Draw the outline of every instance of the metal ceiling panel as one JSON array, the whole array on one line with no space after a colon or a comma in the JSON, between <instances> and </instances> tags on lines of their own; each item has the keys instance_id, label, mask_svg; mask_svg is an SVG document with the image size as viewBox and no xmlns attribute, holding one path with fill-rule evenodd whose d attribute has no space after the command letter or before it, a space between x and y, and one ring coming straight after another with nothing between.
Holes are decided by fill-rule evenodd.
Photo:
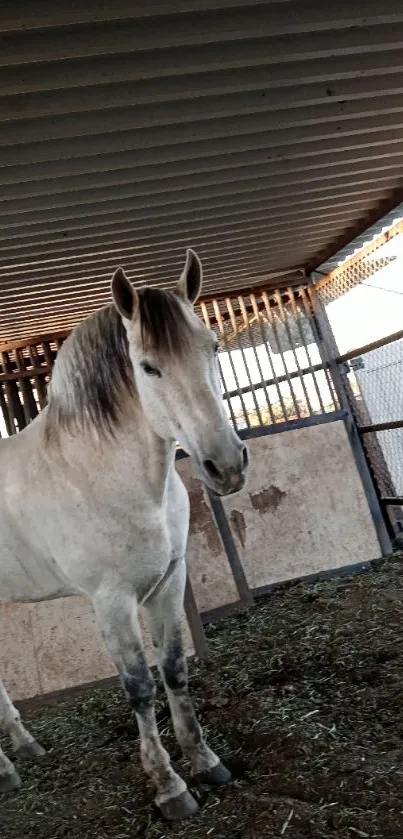
<instances>
[{"instance_id":1,"label":"metal ceiling panel","mask_svg":"<svg viewBox=\"0 0 403 839\"><path fill-rule=\"evenodd\" d=\"M0 7L0 342L70 327L109 299L109 278L116 265L122 264L135 283L153 282L169 287L176 281L188 244L196 247L205 264L205 294L212 296L260 286L283 287L298 283L322 262L328 268L334 255L403 199L403 7L400 0L391 0L383 9L378 2L275 0L268 2L233 0L114 0L26 2Z\"/></svg>"}]
</instances>

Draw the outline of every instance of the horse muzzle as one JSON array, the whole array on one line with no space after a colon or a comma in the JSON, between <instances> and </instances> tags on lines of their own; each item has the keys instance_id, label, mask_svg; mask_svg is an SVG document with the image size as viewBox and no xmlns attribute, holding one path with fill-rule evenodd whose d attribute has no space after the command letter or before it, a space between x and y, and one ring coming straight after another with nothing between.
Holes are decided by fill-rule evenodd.
<instances>
[{"instance_id":1,"label":"horse muzzle","mask_svg":"<svg viewBox=\"0 0 403 839\"><path fill-rule=\"evenodd\" d=\"M223 496L230 495L239 491L243 488L246 478L246 474L249 463L249 456L247 447L242 443L231 460L216 454L214 457L207 458L199 462L199 470L202 478L208 488L214 495Z\"/></svg>"}]
</instances>

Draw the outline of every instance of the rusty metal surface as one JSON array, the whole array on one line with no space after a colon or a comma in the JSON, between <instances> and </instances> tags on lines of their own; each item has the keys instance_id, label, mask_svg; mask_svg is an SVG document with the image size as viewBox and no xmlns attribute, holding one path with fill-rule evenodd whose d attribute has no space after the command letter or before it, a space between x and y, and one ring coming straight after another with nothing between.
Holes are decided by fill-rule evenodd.
<instances>
[{"instance_id":1,"label":"rusty metal surface","mask_svg":"<svg viewBox=\"0 0 403 839\"><path fill-rule=\"evenodd\" d=\"M342 296L394 263L398 264L398 253L396 249L401 246L403 234L403 218L398 220L391 226L387 225L385 230L374 237L369 235L366 242L360 243L360 239L352 241L350 255L346 256L343 250L338 254L338 263L328 274L321 270L312 273L315 289L325 306ZM395 240L395 251L388 251L388 247Z\"/></svg>"},{"instance_id":2,"label":"rusty metal surface","mask_svg":"<svg viewBox=\"0 0 403 839\"><path fill-rule=\"evenodd\" d=\"M374 0L353 3L343 0L327 5L315 0L250 0L163 0L71 3L59 0L34 4L27 1L0 8L0 342L67 329L109 299L109 277L116 266L122 263L135 283L173 284L180 270L185 246L194 245L205 262L205 293L210 297L256 287L281 288L301 284L308 269L316 268L403 199L403 8L399 0L392 0L383 8Z\"/></svg>"},{"instance_id":3,"label":"rusty metal surface","mask_svg":"<svg viewBox=\"0 0 403 839\"><path fill-rule=\"evenodd\" d=\"M383 236L387 239L390 233L391 228L394 229L403 219L403 203L400 203L359 235L354 238L344 247L334 254L324 263L319 266L320 275L326 275L338 267L340 263L355 256L359 250Z\"/></svg>"}]
</instances>

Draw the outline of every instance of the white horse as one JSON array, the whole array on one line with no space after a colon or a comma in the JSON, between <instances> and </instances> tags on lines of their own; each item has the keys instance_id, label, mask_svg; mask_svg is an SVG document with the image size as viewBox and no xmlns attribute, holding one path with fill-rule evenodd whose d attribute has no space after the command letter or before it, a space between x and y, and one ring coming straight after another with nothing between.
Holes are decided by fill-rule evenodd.
<instances>
[{"instance_id":1,"label":"white horse","mask_svg":"<svg viewBox=\"0 0 403 839\"><path fill-rule=\"evenodd\" d=\"M120 267L112 278L113 303L85 320L65 342L56 360L47 407L20 435L0 441L0 602L32 602L80 593L91 598L102 634L136 715L140 734L142 765L156 787L156 802L166 819L189 817L198 807L181 777L172 770L170 759L159 738L154 709L155 685L144 654L138 618L138 605L145 605L172 714L175 735L195 777L211 784L227 783L232 776L205 742L188 693L186 659L183 651L181 630L186 572L185 557L189 518L189 496L175 468L175 440L194 458L200 475L213 493L224 495L240 490L244 483L249 453L227 421L220 390L216 339L192 309L201 289L202 269L198 256L189 248L184 270L174 292L148 287L135 290ZM0 726L10 737L14 751L23 756L40 755L44 751L23 725L0 680ZM14 766L0 748L0 792L16 788L21 781Z\"/></svg>"}]
</instances>

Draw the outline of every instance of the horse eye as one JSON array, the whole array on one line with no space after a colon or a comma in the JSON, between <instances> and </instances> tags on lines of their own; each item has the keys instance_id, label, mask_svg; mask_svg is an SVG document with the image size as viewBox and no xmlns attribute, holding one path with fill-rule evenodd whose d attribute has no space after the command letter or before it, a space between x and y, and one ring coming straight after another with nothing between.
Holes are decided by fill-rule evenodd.
<instances>
[{"instance_id":1,"label":"horse eye","mask_svg":"<svg viewBox=\"0 0 403 839\"><path fill-rule=\"evenodd\" d=\"M219 351L219 345L217 342L214 346L214 355L217 356Z\"/></svg>"},{"instance_id":2,"label":"horse eye","mask_svg":"<svg viewBox=\"0 0 403 839\"><path fill-rule=\"evenodd\" d=\"M141 362L141 364L142 368L147 375L161 377L161 373L159 369L155 367L154 367L147 362Z\"/></svg>"}]
</instances>

